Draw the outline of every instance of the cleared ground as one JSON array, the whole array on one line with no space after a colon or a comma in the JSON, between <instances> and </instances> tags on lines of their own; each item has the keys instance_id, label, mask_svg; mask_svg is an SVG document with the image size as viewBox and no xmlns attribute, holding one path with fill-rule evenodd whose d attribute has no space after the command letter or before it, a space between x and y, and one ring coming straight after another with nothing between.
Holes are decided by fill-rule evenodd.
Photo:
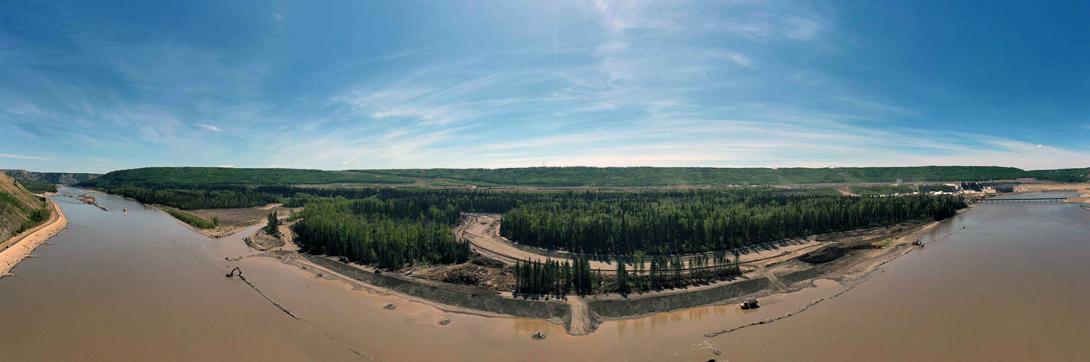
<instances>
[{"instance_id":1,"label":"cleared ground","mask_svg":"<svg viewBox=\"0 0 1090 362\"><path fill-rule=\"evenodd\" d=\"M205 230L197 230L208 236L217 238L232 234L242 228L258 224L264 224L268 215L273 209L277 209L277 214L279 218L285 218L301 208L285 208L278 204L272 204L261 207L245 208L215 209L207 209L185 210L187 212L209 220L218 220L218 226L214 228Z\"/></svg>"},{"instance_id":2,"label":"cleared ground","mask_svg":"<svg viewBox=\"0 0 1090 362\"><path fill-rule=\"evenodd\" d=\"M512 264L517 260L524 261L528 259L538 261L551 260L571 260L573 256L569 253L526 246L518 245L499 235L501 216L497 214L467 214L463 224L456 229L456 235L461 236L470 243L473 251L491 258ZM848 232L832 233L813 236L807 238L793 239L744 248L740 253L739 262L744 266L762 262L794 258L826 246L832 241L844 242L853 239L866 239L875 237L908 225L883 228L872 228ZM591 269L598 269L607 274L615 272L617 264L613 261L591 260ZM682 256L686 265L693 255ZM650 261L645 261L645 270L649 268Z\"/></svg>"}]
</instances>

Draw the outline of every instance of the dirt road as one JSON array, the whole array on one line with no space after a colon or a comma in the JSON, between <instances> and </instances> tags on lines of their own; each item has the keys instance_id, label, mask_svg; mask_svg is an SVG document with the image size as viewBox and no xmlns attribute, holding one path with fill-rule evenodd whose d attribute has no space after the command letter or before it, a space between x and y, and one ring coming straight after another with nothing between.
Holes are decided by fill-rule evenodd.
<instances>
[{"instance_id":1,"label":"dirt road","mask_svg":"<svg viewBox=\"0 0 1090 362\"><path fill-rule=\"evenodd\" d=\"M594 327L587 304L583 297L575 296L567 297L567 301L570 308L570 316L571 320L570 325L568 328L568 333L572 335L585 335L591 333Z\"/></svg>"},{"instance_id":2,"label":"dirt road","mask_svg":"<svg viewBox=\"0 0 1090 362\"><path fill-rule=\"evenodd\" d=\"M499 235L501 216L494 214L466 214L466 221L456 229L456 234L469 241L471 247L474 251L491 258L512 264L517 260L524 260L544 261L548 259L564 261L572 259L572 254L565 252L549 250L517 245ZM740 263L744 265L762 262L772 262L797 256L817 249L825 245L811 238L784 241L766 249L751 248L739 258ZM598 269L605 273L613 273L616 269L616 263L612 261L590 260L591 269ZM681 256L686 265L690 256ZM645 270L649 268L650 262L644 262Z\"/></svg>"}]
</instances>

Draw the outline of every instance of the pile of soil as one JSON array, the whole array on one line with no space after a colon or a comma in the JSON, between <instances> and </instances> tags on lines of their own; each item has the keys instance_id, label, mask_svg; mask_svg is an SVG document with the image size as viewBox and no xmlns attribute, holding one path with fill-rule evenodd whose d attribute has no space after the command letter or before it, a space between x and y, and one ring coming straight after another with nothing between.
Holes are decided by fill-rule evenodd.
<instances>
[{"instance_id":1,"label":"pile of soil","mask_svg":"<svg viewBox=\"0 0 1090 362\"><path fill-rule=\"evenodd\" d=\"M501 269L505 267L505 264L502 262L494 259L488 258L479 255L470 260L472 264L490 268L494 268Z\"/></svg>"},{"instance_id":2,"label":"pile of soil","mask_svg":"<svg viewBox=\"0 0 1090 362\"><path fill-rule=\"evenodd\" d=\"M812 265L818 265L834 261L846 255L850 252L855 250L872 249L879 248L871 244L857 244L859 245L845 246L831 246L799 256L798 260L805 262Z\"/></svg>"},{"instance_id":3,"label":"pile of soil","mask_svg":"<svg viewBox=\"0 0 1090 362\"><path fill-rule=\"evenodd\" d=\"M278 247L284 246L285 243L280 236L272 235L268 234L264 229L261 229L250 237L244 238L247 244L255 249L263 251Z\"/></svg>"},{"instance_id":4,"label":"pile of soil","mask_svg":"<svg viewBox=\"0 0 1090 362\"><path fill-rule=\"evenodd\" d=\"M467 263L456 265L435 268L418 273L415 276L427 279L453 284L473 286L481 287L498 290L504 290L514 283L514 278L510 271L501 268L489 267L478 265L477 259Z\"/></svg>"}]
</instances>

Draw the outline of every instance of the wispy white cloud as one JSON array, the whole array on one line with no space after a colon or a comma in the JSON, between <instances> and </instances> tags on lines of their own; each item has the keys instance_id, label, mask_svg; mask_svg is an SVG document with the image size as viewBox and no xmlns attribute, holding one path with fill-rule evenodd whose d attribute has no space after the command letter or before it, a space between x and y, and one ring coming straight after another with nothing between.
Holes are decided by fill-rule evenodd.
<instances>
[{"instance_id":1,"label":"wispy white cloud","mask_svg":"<svg viewBox=\"0 0 1090 362\"><path fill-rule=\"evenodd\" d=\"M35 156L6 153L0 153L0 158L14 159L23 160L52 160L49 157Z\"/></svg>"},{"instance_id":2,"label":"wispy white cloud","mask_svg":"<svg viewBox=\"0 0 1090 362\"><path fill-rule=\"evenodd\" d=\"M478 39L446 38L432 42L407 42L373 53L371 48L332 61L284 57L255 50L260 56L240 58L238 49L221 49L173 39L134 43L111 36L109 31L87 32L74 27L64 34L73 49L46 53L21 48L0 30L0 63L13 65L0 71L0 131L16 141L18 153L54 155L69 149L95 153L100 165L189 164L321 168L441 167L499 167L548 165L633 166L815 166L957 164L1001 164L1032 168L1088 165L1088 150L1040 137L1032 142L986 135L910 126L918 119L935 116L870 91L811 61L842 51L836 16L799 3L736 0L721 2L592 0L575 4L545 45L532 39L540 28L510 30L486 17L479 18L490 34L511 31L511 42L473 44ZM278 7L258 12L263 26L272 15L278 32L307 17L291 15L289 22ZM49 73L49 69L70 69L94 69L106 85ZM248 136L228 145L215 139L245 129ZM294 49L272 36L260 49ZM0 159L39 161L47 158L0 153ZM11 84L40 85L37 98ZM456 24L474 31L477 22ZM577 30L577 36L564 35L567 26Z\"/></svg>"},{"instance_id":3,"label":"wispy white cloud","mask_svg":"<svg viewBox=\"0 0 1090 362\"><path fill-rule=\"evenodd\" d=\"M213 132L222 132L224 131L220 128L214 125L202 123L198 124L196 124L197 127Z\"/></svg>"}]
</instances>

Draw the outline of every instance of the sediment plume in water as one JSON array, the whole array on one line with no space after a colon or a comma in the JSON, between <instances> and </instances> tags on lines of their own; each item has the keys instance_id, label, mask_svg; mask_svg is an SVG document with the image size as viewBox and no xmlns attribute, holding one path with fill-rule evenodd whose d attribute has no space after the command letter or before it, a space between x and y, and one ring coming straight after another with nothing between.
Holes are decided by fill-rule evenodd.
<instances>
[{"instance_id":1,"label":"sediment plume in water","mask_svg":"<svg viewBox=\"0 0 1090 362\"><path fill-rule=\"evenodd\" d=\"M855 287L854 285L833 295L817 299L794 311L779 316L758 321L732 328L711 332L704 334L705 338L713 338L724 334L728 334L742 329L759 325L769 324L795 315L801 313L822 302L828 300L835 298L849 291Z\"/></svg>"},{"instance_id":2,"label":"sediment plume in water","mask_svg":"<svg viewBox=\"0 0 1090 362\"><path fill-rule=\"evenodd\" d=\"M886 264L896 259L896 257L891 257L873 266L874 270L869 273L859 280L856 281L845 289L832 295L814 300L802 307L794 311L778 316L727 329L710 332L703 335L707 338L713 338L724 334L728 334L739 330L759 325L764 325L788 318L806 311L816 305L825 301L834 299L850 291L862 283L866 279L875 273L882 271L881 267ZM898 257L905 254L911 250L897 254Z\"/></svg>"},{"instance_id":3,"label":"sediment plume in water","mask_svg":"<svg viewBox=\"0 0 1090 362\"><path fill-rule=\"evenodd\" d=\"M242 274L240 269L236 268L234 269L239 271L237 277L253 289L258 293L264 298L272 304L294 319L300 320L302 319L289 310L283 305L277 302L270 297L262 291L255 285L246 279L244 275ZM229 277L234 277L234 270L232 273L227 275Z\"/></svg>"}]
</instances>

